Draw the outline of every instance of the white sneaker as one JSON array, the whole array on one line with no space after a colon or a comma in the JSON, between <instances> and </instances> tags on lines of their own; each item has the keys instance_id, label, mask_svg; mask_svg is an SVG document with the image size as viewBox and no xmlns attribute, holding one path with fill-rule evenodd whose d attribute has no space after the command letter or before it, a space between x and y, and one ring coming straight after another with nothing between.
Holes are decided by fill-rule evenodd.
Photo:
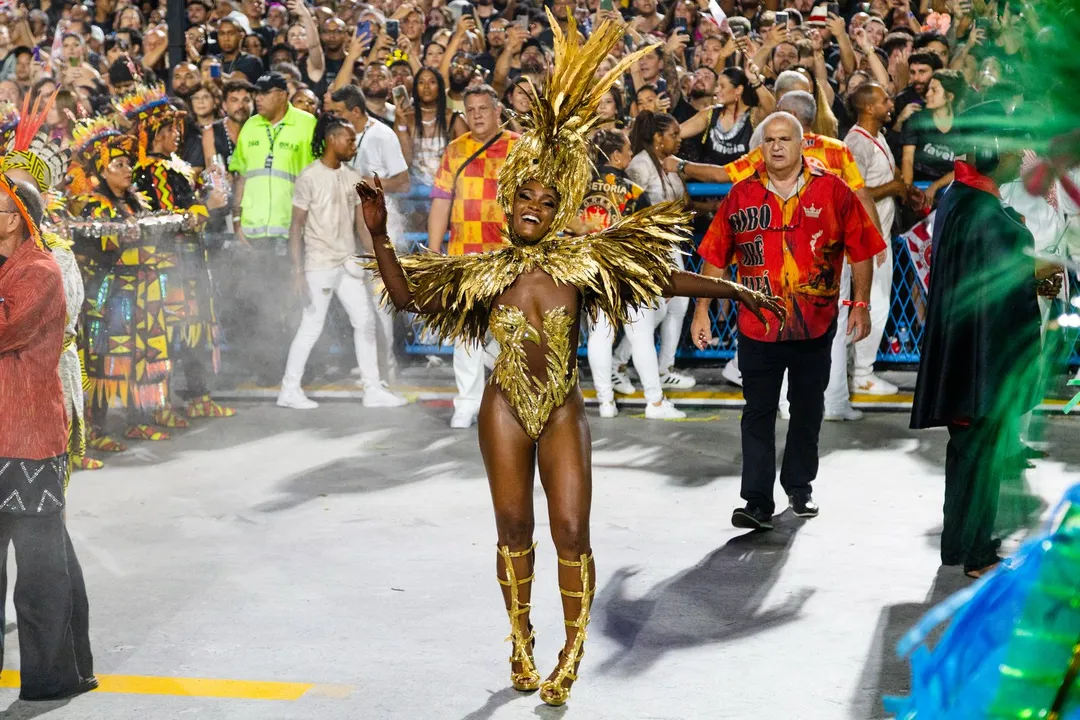
<instances>
[{"instance_id":1,"label":"white sneaker","mask_svg":"<svg viewBox=\"0 0 1080 720\"><path fill-rule=\"evenodd\" d=\"M364 407L379 408L400 407L408 404L408 400L390 391L384 382L380 382L379 384L370 386L365 386L362 403Z\"/></svg>"},{"instance_id":2,"label":"white sneaker","mask_svg":"<svg viewBox=\"0 0 1080 720\"><path fill-rule=\"evenodd\" d=\"M723 378L734 385L741 387L743 385L741 373L732 360L722 368L721 374Z\"/></svg>"},{"instance_id":3,"label":"white sneaker","mask_svg":"<svg viewBox=\"0 0 1080 720\"><path fill-rule=\"evenodd\" d=\"M858 421L863 419L864 415L862 411L850 406L848 406L839 410L833 411L827 409L824 416L824 420L832 422L853 421Z\"/></svg>"},{"instance_id":4,"label":"white sneaker","mask_svg":"<svg viewBox=\"0 0 1080 720\"><path fill-rule=\"evenodd\" d=\"M451 429L469 429L476 421L477 416L475 412L464 410L455 410L450 422Z\"/></svg>"},{"instance_id":5,"label":"white sneaker","mask_svg":"<svg viewBox=\"0 0 1080 720\"><path fill-rule=\"evenodd\" d=\"M627 372L623 369L615 368L612 373L612 383L614 392L624 395L631 395L636 391Z\"/></svg>"},{"instance_id":6,"label":"white sneaker","mask_svg":"<svg viewBox=\"0 0 1080 720\"><path fill-rule=\"evenodd\" d=\"M667 389L688 389L696 386L696 381L693 377L686 374L675 371L671 368L668 368L667 372L660 374L660 380L662 388Z\"/></svg>"},{"instance_id":7,"label":"white sneaker","mask_svg":"<svg viewBox=\"0 0 1080 720\"><path fill-rule=\"evenodd\" d=\"M790 411L790 405L780 405L778 408L778 418L782 420L790 420L791 416Z\"/></svg>"},{"instance_id":8,"label":"white sneaker","mask_svg":"<svg viewBox=\"0 0 1080 720\"><path fill-rule=\"evenodd\" d=\"M852 377L850 383L850 392L855 393L883 396L894 395L899 392L899 388L895 385L871 373L871 374Z\"/></svg>"},{"instance_id":9,"label":"white sneaker","mask_svg":"<svg viewBox=\"0 0 1080 720\"><path fill-rule=\"evenodd\" d=\"M308 398L300 388L282 388L277 399L276 404L280 407L302 410L308 410L317 408L320 404Z\"/></svg>"},{"instance_id":10,"label":"white sneaker","mask_svg":"<svg viewBox=\"0 0 1080 720\"><path fill-rule=\"evenodd\" d=\"M686 417L686 413L677 409L669 400L665 399L661 401L660 405L646 404L645 411L646 418L652 420L661 420L682 419Z\"/></svg>"},{"instance_id":11,"label":"white sneaker","mask_svg":"<svg viewBox=\"0 0 1080 720\"><path fill-rule=\"evenodd\" d=\"M601 401L599 405L599 414L601 418L615 418L618 414L618 408L614 401Z\"/></svg>"}]
</instances>

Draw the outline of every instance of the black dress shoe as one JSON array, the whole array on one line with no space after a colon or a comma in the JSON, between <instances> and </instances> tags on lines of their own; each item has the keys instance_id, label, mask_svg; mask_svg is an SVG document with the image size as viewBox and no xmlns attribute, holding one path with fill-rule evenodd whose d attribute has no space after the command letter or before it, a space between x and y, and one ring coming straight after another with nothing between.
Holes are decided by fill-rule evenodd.
<instances>
[{"instance_id":1,"label":"black dress shoe","mask_svg":"<svg viewBox=\"0 0 1080 720\"><path fill-rule=\"evenodd\" d=\"M55 694L42 696L27 696L20 693L20 699L24 701L33 702L56 701L63 700L95 690L99 687L99 683L96 677L92 676L80 681L77 685L70 689Z\"/></svg>"},{"instance_id":2,"label":"black dress shoe","mask_svg":"<svg viewBox=\"0 0 1080 720\"><path fill-rule=\"evenodd\" d=\"M745 508L738 508L733 512L732 519L732 523L734 527L743 529L762 530L772 530L774 527L772 520L772 513L759 505L748 504Z\"/></svg>"},{"instance_id":3,"label":"black dress shoe","mask_svg":"<svg viewBox=\"0 0 1080 720\"><path fill-rule=\"evenodd\" d=\"M808 491L803 493L795 493L789 496L789 503L795 516L804 518L815 517L819 514L819 506L813 501L812 496Z\"/></svg>"}]
</instances>

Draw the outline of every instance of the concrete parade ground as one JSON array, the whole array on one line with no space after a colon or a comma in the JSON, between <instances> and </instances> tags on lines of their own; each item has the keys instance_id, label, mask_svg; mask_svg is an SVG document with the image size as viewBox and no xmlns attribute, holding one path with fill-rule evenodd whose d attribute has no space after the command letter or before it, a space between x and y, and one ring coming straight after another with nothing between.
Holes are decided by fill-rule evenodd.
<instances>
[{"instance_id":1,"label":"concrete parade ground","mask_svg":"<svg viewBox=\"0 0 1080 720\"><path fill-rule=\"evenodd\" d=\"M328 401L310 413L280 409L266 401L239 400L237 418L197 421L165 443L135 442L100 471L75 473L69 493L68 524L86 576L91 605L91 633L101 690L62 703L36 704L17 701L18 655L14 612L8 600L6 670L0 678L0 717L96 720L293 720L469 720L543 718L621 719L860 720L883 717L882 696L907 692L908 665L894 656L895 642L930 606L969 584L959 569L938 567L945 431L910 432L904 412L871 412L859 423L825 423L816 493L822 516L802 522L783 512L773 533L749 534L730 527L730 511L739 504L739 410L721 407L693 407L686 422L646 421L630 406L615 420L601 420L590 407L594 454L593 542L599 585L579 680L566 707L557 710L508 687L508 624L496 580L494 520L474 430L450 430L448 402L423 400L399 409L366 409L353 400ZM538 668L545 677L555 663L564 633L543 493L537 482L537 579L533 592ZM1045 423L1050 455L1026 475L1047 510L1080 475L1079 421L1056 412ZM787 506L777 487L778 511Z\"/></svg>"}]
</instances>

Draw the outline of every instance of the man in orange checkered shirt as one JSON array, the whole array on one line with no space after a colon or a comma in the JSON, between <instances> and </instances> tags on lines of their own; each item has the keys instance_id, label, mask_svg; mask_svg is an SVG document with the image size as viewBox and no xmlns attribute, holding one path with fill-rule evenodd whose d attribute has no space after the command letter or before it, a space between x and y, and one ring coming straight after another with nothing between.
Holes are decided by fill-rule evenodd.
<instances>
[{"instance_id":1,"label":"man in orange checkered shirt","mask_svg":"<svg viewBox=\"0 0 1080 720\"><path fill-rule=\"evenodd\" d=\"M465 113L469 131L453 141L447 146L431 192L432 203L428 223L428 248L436 252L441 251L448 225L451 235L446 254L457 255L485 252L503 246L501 230L506 221L497 200L498 173L518 135L500 128L501 107L496 92L489 86L483 85L467 89L464 95ZM454 401L454 410L451 428L466 429L475 422L483 394L485 377L484 350L481 346L456 343L453 363L458 393Z\"/></svg>"}]
</instances>

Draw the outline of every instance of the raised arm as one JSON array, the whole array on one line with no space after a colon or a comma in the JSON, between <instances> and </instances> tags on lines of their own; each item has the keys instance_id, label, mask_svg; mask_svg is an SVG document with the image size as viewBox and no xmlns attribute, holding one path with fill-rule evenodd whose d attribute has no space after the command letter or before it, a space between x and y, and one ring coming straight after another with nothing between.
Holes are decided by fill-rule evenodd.
<instances>
[{"instance_id":1,"label":"raised arm","mask_svg":"<svg viewBox=\"0 0 1080 720\"><path fill-rule=\"evenodd\" d=\"M441 304L436 299L422 306L418 306L408 283L405 272L389 239L386 232L387 213L381 179L375 174L373 186L364 181L356 185L356 191L361 200L364 221L370 233L379 273L392 303L397 310L421 313L435 312L441 309Z\"/></svg>"}]
</instances>

